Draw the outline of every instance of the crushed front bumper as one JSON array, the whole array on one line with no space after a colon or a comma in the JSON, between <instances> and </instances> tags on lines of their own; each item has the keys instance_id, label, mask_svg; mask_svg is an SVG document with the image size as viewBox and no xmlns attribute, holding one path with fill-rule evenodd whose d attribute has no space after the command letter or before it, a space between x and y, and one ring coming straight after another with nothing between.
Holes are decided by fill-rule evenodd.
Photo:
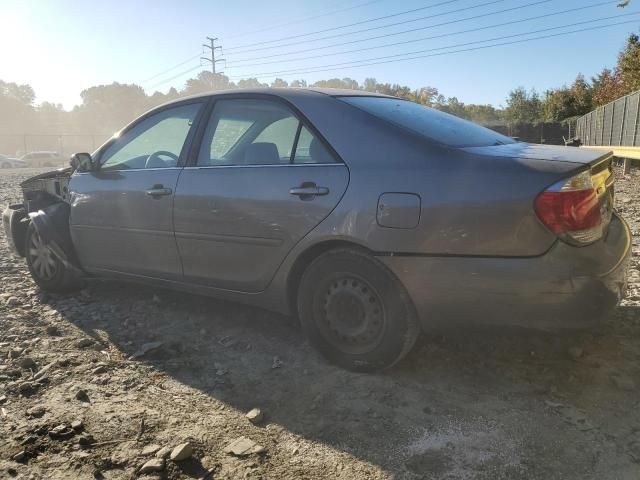
<instances>
[{"instance_id":1,"label":"crushed front bumper","mask_svg":"<svg viewBox=\"0 0 640 480\"><path fill-rule=\"evenodd\" d=\"M26 230L27 226L26 219L28 218L27 213L22 204L13 204L6 207L2 214L2 221L7 241L12 252L17 255L24 257L25 253Z\"/></svg>"}]
</instances>

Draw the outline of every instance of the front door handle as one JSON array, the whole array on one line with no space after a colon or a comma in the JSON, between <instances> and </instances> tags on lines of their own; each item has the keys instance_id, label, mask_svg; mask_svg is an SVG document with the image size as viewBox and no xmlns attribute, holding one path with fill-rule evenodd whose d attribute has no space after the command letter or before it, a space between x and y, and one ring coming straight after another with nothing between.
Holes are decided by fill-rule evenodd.
<instances>
[{"instance_id":1,"label":"front door handle","mask_svg":"<svg viewBox=\"0 0 640 480\"><path fill-rule=\"evenodd\" d=\"M163 185L155 185L150 189L146 191L147 196L156 197L170 195L172 194L172 189L164 187Z\"/></svg>"},{"instance_id":2,"label":"front door handle","mask_svg":"<svg viewBox=\"0 0 640 480\"><path fill-rule=\"evenodd\" d=\"M329 194L329 188L320 186L318 186L314 183L310 183L304 182L300 187L296 187L290 188L289 193L292 195L298 196L302 199L310 199L316 196L323 196Z\"/></svg>"}]
</instances>

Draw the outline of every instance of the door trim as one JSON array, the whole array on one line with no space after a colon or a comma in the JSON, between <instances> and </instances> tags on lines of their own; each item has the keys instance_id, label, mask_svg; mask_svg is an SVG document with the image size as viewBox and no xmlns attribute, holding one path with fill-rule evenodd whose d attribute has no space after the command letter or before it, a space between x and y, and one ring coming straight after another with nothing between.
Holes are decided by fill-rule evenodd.
<instances>
[{"instance_id":1,"label":"door trim","mask_svg":"<svg viewBox=\"0 0 640 480\"><path fill-rule=\"evenodd\" d=\"M279 164L266 164L244 165L228 165L190 166L184 167L184 170L195 170L210 169L233 168L258 168L289 167L317 167L336 166L343 167L346 165L342 163L333 162L331 163L319 163Z\"/></svg>"},{"instance_id":2,"label":"door trim","mask_svg":"<svg viewBox=\"0 0 640 480\"><path fill-rule=\"evenodd\" d=\"M270 246L278 246L282 244L282 239L259 237L253 237L222 234L210 234L198 233L180 232L176 231L175 234L176 238L213 241L222 243L247 244Z\"/></svg>"}]
</instances>

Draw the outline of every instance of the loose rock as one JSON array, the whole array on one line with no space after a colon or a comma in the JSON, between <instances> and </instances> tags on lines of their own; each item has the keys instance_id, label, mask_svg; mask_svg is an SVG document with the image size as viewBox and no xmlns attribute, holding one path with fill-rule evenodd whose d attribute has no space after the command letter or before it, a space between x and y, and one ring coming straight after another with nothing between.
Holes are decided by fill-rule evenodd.
<instances>
[{"instance_id":1,"label":"loose rock","mask_svg":"<svg viewBox=\"0 0 640 480\"><path fill-rule=\"evenodd\" d=\"M26 451L24 450L21 451L13 455L12 458L15 462L21 463L25 461L27 456Z\"/></svg>"},{"instance_id":2,"label":"loose rock","mask_svg":"<svg viewBox=\"0 0 640 480\"><path fill-rule=\"evenodd\" d=\"M258 453L262 453L266 451L266 449L252 440L248 438L244 437L239 437L233 441L224 448L224 452L230 454L237 456L246 456Z\"/></svg>"},{"instance_id":3,"label":"loose rock","mask_svg":"<svg viewBox=\"0 0 640 480\"><path fill-rule=\"evenodd\" d=\"M46 410L43 406L36 406L29 408L26 412L28 416L36 418L40 418L41 417L45 414Z\"/></svg>"},{"instance_id":4,"label":"loose rock","mask_svg":"<svg viewBox=\"0 0 640 480\"><path fill-rule=\"evenodd\" d=\"M78 431L82 430L84 425L83 424L82 420L76 420L71 423L71 428L76 431Z\"/></svg>"},{"instance_id":5,"label":"loose rock","mask_svg":"<svg viewBox=\"0 0 640 480\"><path fill-rule=\"evenodd\" d=\"M93 345L94 343L94 341L88 338L83 338L76 342L76 347L81 349L86 348Z\"/></svg>"},{"instance_id":6,"label":"loose rock","mask_svg":"<svg viewBox=\"0 0 640 480\"><path fill-rule=\"evenodd\" d=\"M149 342L151 343L146 343L141 346L134 354L129 357L129 360L139 358L145 355L153 350L157 349L162 346L163 342Z\"/></svg>"},{"instance_id":7,"label":"loose rock","mask_svg":"<svg viewBox=\"0 0 640 480\"><path fill-rule=\"evenodd\" d=\"M28 357L23 357L17 362L20 367L27 370L32 370L37 368L37 364L36 363L32 358Z\"/></svg>"},{"instance_id":8,"label":"loose rock","mask_svg":"<svg viewBox=\"0 0 640 480\"><path fill-rule=\"evenodd\" d=\"M20 305L20 301L17 297L13 296L7 299L5 303L6 303L6 305L11 307Z\"/></svg>"},{"instance_id":9,"label":"loose rock","mask_svg":"<svg viewBox=\"0 0 640 480\"><path fill-rule=\"evenodd\" d=\"M171 454L172 450L170 447L166 446L158 450L155 455L158 458L167 458Z\"/></svg>"},{"instance_id":10,"label":"loose rock","mask_svg":"<svg viewBox=\"0 0 640 480\"><path fill-rule=\"evenodd\" d=\"M81 389L76 392L75 398L83 402L90 402L89 397L86 391L82 389Z\"/></svg>"},{"instance_id":11,"label":"loose rock","mask_svg":"<svg viewBox=\"0 0 640 480\"><path fill-rule=\"evenodd\" d=\"M143 456L149 456L154 454L158 452L161 448L159 445L153 444L145 446L141 452L142 457Z\"/></svg>"},{"instance_id":12,"label":"loose rock","mask_svg":"<svg viewBox=\"0 0 640 480\"><path fill-rule=\"evenodd\" d=\"M60 424L52 429L48 432L49 436L54 439L65 439L73 436L74 432L68 425L64 424Z\"/></svg>"},{"instance_id":13,"label":"loose rock","mask_svg":"<svg viewBox=\"0 0 640 480\"><path fill-rule=\"evenodd\" d=\"M193 454L193 448L189 442L178 445L174 448L170 455L170 459L175 462L181 461L191 457Z\"/></svg>"},{"instance_id":14,"label":"loose rock","mask_svg":"<svg viewBox=\"0 0 640 480\"><path fill-rule=\"evenodd\" d=\"M35 393L37 389L37 384L36 384L29 382L23 382L18 385L18 390L21 395L25 396L29 396Z\"/></svg>"},{"instance_id":15,"label":"loose rock","mask_svg":"<svg viewBox=\"0 0 640 480\"><path fill-rule=\"evenodd\" d=\"M60 334L60 332L57 326L53 325L48 325L45 330L48 336L59 336Z\"/></svg>"},{"instance_id":16,"label":"loose rock","mask_svg":"<svg viewBox=\"0 0 640 480\"><path fill-rule=\"evenodd\" d=\"M151 473L161 471L164 469L165 462L164 459L158 458L153 458L148 461L140 468L139 473L142 474Z\"/></svg>"},{"instance_id":17,"label":"loose rock","mask_svg":"<svg viewBox=\"0 0 640 480\"><path fill-rule=\"evenodd\" d=\"M246 417L250 422L254 424L258 424L261 423L264 417L263 412L258 408L253 408L253 409L249 411L246 415Z\"/></svg>"},{"instance_id":18,"label":"loose rock","mask_svg":"<svg viewBox=\"0 0 640 480\"><path fill-rule=\"evenodd\" d=\"M92 374L97 375L101 374L106 373L108 369L107 368L105 365L99 365L99 366L95 368L92 372Z\"/></svg>"}]
</instances>

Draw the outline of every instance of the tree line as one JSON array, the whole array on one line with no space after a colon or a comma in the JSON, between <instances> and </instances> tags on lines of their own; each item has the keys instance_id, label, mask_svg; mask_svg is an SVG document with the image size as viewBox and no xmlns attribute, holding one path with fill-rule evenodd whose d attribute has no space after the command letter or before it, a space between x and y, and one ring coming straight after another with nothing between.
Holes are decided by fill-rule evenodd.
<instances>
[{"instance_id":1,"label":"tree line","mask_svg":"<svg viewBox=\"0 0 640 480\"><path fill-rule=\"evenodd\" d=\"M640 37L631 33L619 54L614 69L605 68L589 81L579 73L572 84L546 91L541 95L535 91L519 87L508 93L504 107L497 108L487 104L466 104L453 97L445 97L437 88L428 86L415 89L400 84L380 83L374 78L368 78L362 83L350 78L334 78L309 84L304 80L285 81L279 78L267 85L254 78L232 82L227 76L204 71L186 81L182 89L171 88L167 93L155 92L149 95L140 85L115 83L90 87L81 92L81 103L68 112L61 105L48 102L35 103L36 96L32 86L0 81L0 134L36 133L41 134L111 134L150 108L181 97L213 90L258 87L321 87L355 89L397 96L489 126L527 124L564 121L587 113L597 107L640 88Z\"/></svg>"}]
</instances>

